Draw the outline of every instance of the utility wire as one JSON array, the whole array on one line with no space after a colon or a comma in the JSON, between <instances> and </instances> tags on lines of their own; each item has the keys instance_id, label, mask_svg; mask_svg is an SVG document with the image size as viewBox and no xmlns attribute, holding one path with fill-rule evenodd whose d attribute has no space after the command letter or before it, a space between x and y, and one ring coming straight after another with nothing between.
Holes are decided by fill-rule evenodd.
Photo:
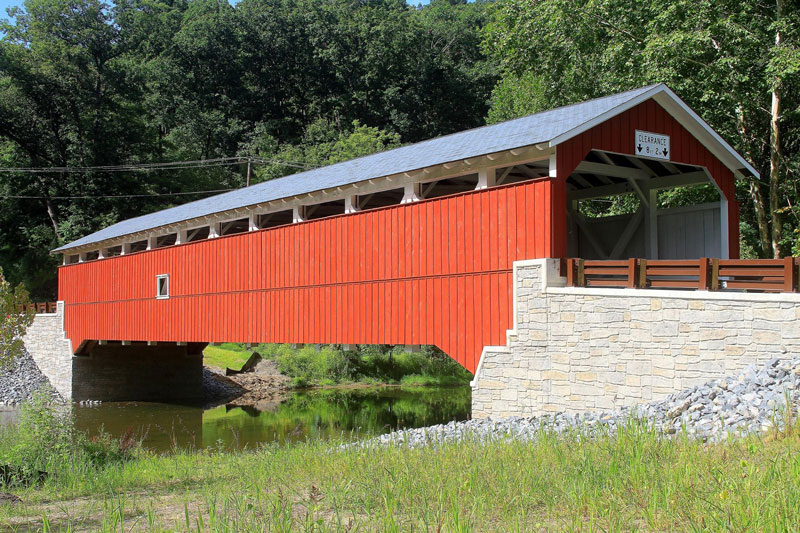
<instances>
[{"instance_id":1,"label":"utility wire","mask_svg":"<svg viewBox=\"0 0 800 533\"><path fill-rule=\"evenodd\" d=\"M302 162L275 160L257 157L224 157L211 159L173 162L99 166L87 167L20 167L14 168L0 167L0 173L20 172L37 174L46 173L76 173L99 172L116 172L169 170L210 167L229 166L247 163L270 164L277 164L302 169L316 168ZM2 199L50 199L57 200L90 199L133 198L162 197L211 194L233 191L234 188L187 192L117 195L84 195L62 196L26 195L0 195Z\"/></svg>"},{"instance_id":2,"label":"utility wire","mask_svg":"<svg viewBox=\"0 0 800 533\"><path fill-rule=\"evenodd\" d=\"M80 199L98 199L121 198L135 198L158 197L209 194L228 192L236 189L220 189L214 190L188 192L164 193L140 194L118 195L99 195L95 196L91 195L63 196L47 196L25 195L2 195L0 198L7 199L43 199L47 198L57 200Z\"/></svg>"},{"instance_id":3,"label":"utility wire","mask_svg":"<svg viewBox=\"0 0 800 533\"><path fill-rule=\"evenodd\" d=\"M157 163L151 163L81 167L0 167L0 173L22 172L27 173L76 173L99 172L119 172L166 170L225 166L229 166L247 163L270 164L275 164L302 169L311 169L316 167L301 162L276 160L256 157L224 157L219 158L200 160Z\"/></svg>"}]
</instances>

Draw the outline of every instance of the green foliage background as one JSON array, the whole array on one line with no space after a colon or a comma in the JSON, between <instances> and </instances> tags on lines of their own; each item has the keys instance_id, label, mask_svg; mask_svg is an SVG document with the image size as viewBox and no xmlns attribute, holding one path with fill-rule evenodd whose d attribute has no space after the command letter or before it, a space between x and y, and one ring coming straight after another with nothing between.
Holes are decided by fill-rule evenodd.
<instances>
[{"instance_id":1,"label":"green foliage background","mask_svg":"<svg viewBox=\"0 0 800 533\"><path fill-rule=\"evenodd\" d=\"M416 141L652 83L665 81L762 173L763 183L742 180L736 192L741 203L743 251L746 255L772 256L770 232L776 228L780 253L799 253L800 109L800 11L797 0L742 2L731 0L665 0L630 3L619 0L514 0L484 1L434 0L424 8L411 7L401 0L242 0L233 7L225 0L28 0L14 12L15 22L2 24L0 42L0 167L72 167L189 160L227 156L258 156L274 162L254 167L255 180L267 180L298 170L281 162L319 166ZM156 195L242 187L244 165L201 169L120 173L0 172L0 262L12 284L24 281L35 300L54 298L56 261L47 251L113 222L201 197ZM778 121L780 141L770 144L771 99L774 92L783 96ZM674 205L706 193L681 192L659 200ZM780 154L774 182L770 184L770 153L777 144ZM760 217L769 197L776 201Z\"/></svg>"}]
</instances>

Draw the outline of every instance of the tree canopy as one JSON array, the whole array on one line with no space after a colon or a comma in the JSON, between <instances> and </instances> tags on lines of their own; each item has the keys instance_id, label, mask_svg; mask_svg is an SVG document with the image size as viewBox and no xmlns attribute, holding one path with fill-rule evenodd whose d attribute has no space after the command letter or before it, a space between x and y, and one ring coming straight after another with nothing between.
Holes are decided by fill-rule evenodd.
<instances>
[{"instance_id":1,"label":"tree canopy","mask_svg":"<svg viewBox=\"0 0 800 533\"><path fill-rule=\"evenodd\" d=\"M234 6L224 0L28 0L0 30L0 167L83 167L254 156L270 161L254 167L254 181L258 181L485 124L652 83L665 81L762 173L762 181L744 180L736 186L742 214L743 252L764 257L799 253L800 111L799 0L740 2L729 0L664 0L632 3L619 0L517 0L481 1L435 0L421 9L399 0L242 0ZM55 297L55 262L48 250L114 222L201 197L173 194L236 188L245 184L245 165L226 165L201 168L121 172L99 171L0 172L0 262L12 284L24 281L36 300Z\"/></svg>"}]
</instances>

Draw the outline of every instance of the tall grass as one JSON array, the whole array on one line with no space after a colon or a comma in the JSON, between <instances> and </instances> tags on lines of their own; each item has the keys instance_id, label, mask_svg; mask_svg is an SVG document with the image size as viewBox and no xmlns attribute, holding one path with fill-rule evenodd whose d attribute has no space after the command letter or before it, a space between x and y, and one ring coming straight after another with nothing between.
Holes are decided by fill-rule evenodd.
<instances>
[{"instance_id":1,"label":"tall grass","mask_svg":"<svg viewBox=\"0 0 800 533\"><path fill-rule=\"evenodd\" d=\"M613 433L589 439L577 432L565 436L542 431L534 442L464 442L417 449L368 447L341 449L330 443L310 442L288 447L267 446L256 451L227 453L219 450L161 456L141 456L133 460L96 467L90 472L77 468L21 493L29 506L23 509L0 508L0 523L28 520L35 530L45 517L54 531L66 523L51 498L72 506L70 520L101 525L107 531L134 524L146 530L259 531L394 531L422 530L455 531L606 530L793 531L800 521L800 438L796 431L711 445L681 437L670 441L633 422Z\"/></svg>"},{"instance_id":2,"label":"tall grass","mask_svg":"<svg viewBox=\"0 0 800 533\"><path fill-rule=\"evenodd\" d=\"M11 488L43 482L50 477L59 477L65 472L89 472L113 463L122 462L136 456L141 442L130 433L119 438L113 438L102 432L97 436L89 438L86 434L74 430L69 405L51 405L51 397L47 391L42 390L34 394L33 398L22 405L17 423L0 427L0 488Z\"/></svg>"}]
</instances>

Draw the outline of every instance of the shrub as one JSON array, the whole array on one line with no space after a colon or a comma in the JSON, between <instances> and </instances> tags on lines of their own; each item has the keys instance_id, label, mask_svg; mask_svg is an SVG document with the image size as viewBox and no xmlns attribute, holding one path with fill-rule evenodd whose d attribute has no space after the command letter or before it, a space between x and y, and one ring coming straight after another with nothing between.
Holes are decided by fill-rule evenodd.
<instances>
[{"instance_id":1,"label":"shrub","mask_svg":"<svg viewBox=\"0 0 800 533\"><path fill-rule=\"evenodd\" d=\"M96 468L133 457L140 448L140 441L130 435L114 438L104 433L90 438L84 433L74 431L69 407L64 405L52 405L48 390L40 390L27 402L21 406L18 423L0 428L0 485L25 485L43 480L47 475L57 475L61 472L77 465L81 468Z\"/></svg>"},{"instance_id":2,"label":"shrub","mask_svg":"<svg viewBox=\"0 0 800 533\"><path fill-rule=\"evenodd\" d=\"M5 279L0 267L0 369L9 364L24 351L22 338L35 317L31 310L22 311L19 309L29 303L27 291L21 285L14 288Z\"/></svg>"},{"instance_id":3,"label":"shrub","mask_svg":"<svg viewBox=\"0 0 800 533\"><path fill-rule=\"evenodd\" d=\"M280 371L293 379L294 386L299 387L320 384L326 385L351 381L367 383L407 383L437 385L451 385L468 383L472 375L443 352L432 346L426 346L417 352L407 352L401 347L378 345L361 345L356 351L345 351L338 345L328 345L318 348L307 346L297 349L289 345L265 344L256 348L261 355L276 362ZM417 376L416 380L410 380L410 376Z\"/></svg>"}]
</instances>

